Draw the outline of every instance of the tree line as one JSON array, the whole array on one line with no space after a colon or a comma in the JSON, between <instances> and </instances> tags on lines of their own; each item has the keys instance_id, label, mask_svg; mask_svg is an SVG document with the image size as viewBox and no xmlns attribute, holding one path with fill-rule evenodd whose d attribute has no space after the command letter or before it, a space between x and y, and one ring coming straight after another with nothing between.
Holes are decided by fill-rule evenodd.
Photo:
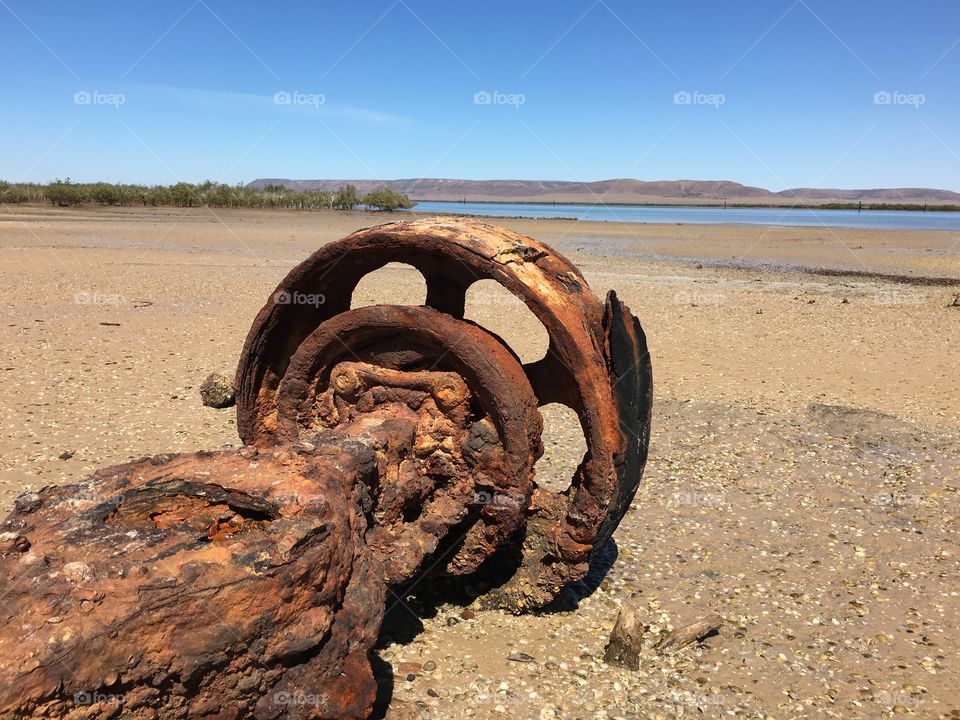
<instances>
[{"instance_id":1,"label":"tree line","mask_svg":"<svg viewBox=\"0 0 960 720\"><path fill-rule=\"evenodd\" d=\"M387 211L412 208L414 204L407 195L385 187L363 194L353 185L345 185L333 191L319 190L295 191L280 185L268 185L262 189L206 181L198 184L182 182L171 185L158 185L152 186L103 183L75 183L68 178L47 184L0 182L0 203L19 204L48 202L55 206L66 207L93 204L104 206L152 206L240 208L337 209L351 210L362 207L375 210Z\"/></svg>"}]
</instances>

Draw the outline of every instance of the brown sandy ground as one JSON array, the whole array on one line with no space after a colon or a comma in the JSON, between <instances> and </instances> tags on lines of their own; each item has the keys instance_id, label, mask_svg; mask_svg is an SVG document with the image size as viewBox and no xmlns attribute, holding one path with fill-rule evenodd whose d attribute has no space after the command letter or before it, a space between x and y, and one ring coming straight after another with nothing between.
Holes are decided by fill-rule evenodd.
<instances>
[{"instance_id":1,"label":"brown sandy ground","mask_svg":"<svg viewBox=\"0 0 960 720\"><path fill-rule=\"evenodd\" d=\"M960 717L960 545L958 539L960 420L960 308L947 307L959 287L799 272L798 267L960 280L960 238L956 234L731 226L665 226L523 220L496 221L555 245L578 264L598 294L613 286L643 321L651 345L656 383L655 428L645 482L606 556L613 564L598 586L574 587L557 611L521 617L433 604L414 593L390 609L379 653L394 698L386 717L486 718L805 717ZM76 479L98 467L151 452L206 449L238 444L232 412L202 408L196 389L210 370L232 371L251 320L282 276L316 247L356 229L396 218L372 214L189 210L0 208L0 508L22 490ZM718 636L670 655L647 654L639 672L608 668L601 659L607 634L622 602L638 603L654 625L681 623L715 611L728 620ZM544 330L499 289L485 285L472 290L468 316L498 332L528 360L544 353ZM542 481L561 486L582 453L582 439L571 413L547 407L547 455L538 466ZM356 303L423 301L422 281L411 269L386 268L359 287ZM519 651L533 657L529 663L505 659Z\"/></svg>"}]
</instances>

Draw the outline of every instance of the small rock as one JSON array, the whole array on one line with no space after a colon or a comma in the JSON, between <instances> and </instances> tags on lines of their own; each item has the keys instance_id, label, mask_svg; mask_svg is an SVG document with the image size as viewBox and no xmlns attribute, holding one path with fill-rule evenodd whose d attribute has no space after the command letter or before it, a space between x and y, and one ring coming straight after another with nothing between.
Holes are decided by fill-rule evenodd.
<instances>
[{"instance_id":1,"label":"small rock","mask_svg":"<svg viewBox=\"0 0 960 720\"><path fill-rule=\"evenodd\" d=\"M422 669L422 664L415 662L400 662L397 667L398 674L406 676L408 680L412 680L416 675L420 673Z\"/></svg>"},{"instance_id":2,"label":"small rock","mask_svg":"<svg viewBox=\"0 0 960 720\"><path fill-rule=\"evenodd\" d=\"M466 608L461 612L460 617L465 620L469 620L474 618L476 616L476 612L468 608Z\"/></svg>"},{"instance_id":3,"label":"small rock","mask_svg":"<svg viewBox=\"0 0 960 720\"><path fill-rule=\"evenodd\" d=\"M30 491L21 494L15 499L14 506L16 511L23 514L28 514L33 512L41 506L42 502L40 495L35 492Z\"/></svg>"},{"instance_id":4,"label":"small rock","mask_svg":"<svg viewBox=\"0 0 960 720\"><path fill-rule=\"evenodd\" d=\"M63 574L68 580L76 584L88 582L93 579L93 572L89 566L82 562L76 561L66 563L63 567Z\"/></svg>"},{"instance_id":5,"label":"small rock","mask_svg":"<svg viewBox=\"0 0 960 720\"><path fill-rule=\"evenodd\" d=\"M69 460L74 456L75 452L73 451L63 451L58 457L58 459L63 460Z\"/></svg>"},{"instance_id":6,"label":"small rock","mask_svg":"<svg viewBox=\"0 0 960 720\"><path fill-rule=\"evenodd\" d=\"M226 376L218 373L211 373L202 384L200 388L200 394L204 406L222 409L234 405L236 399L235 394L235 389L232 380Z\"/></svg>"},{"instance_id":7,"label":"small rock","mask_svg":"<svg viewBox=\"0 0 960 720\"><path fill-rule=\"evenodd\" d=\"M24 553L30 549L31 544L27 538L14 532L5 532L0 534L0 555L6 554L11 552Z\"/></svg>"},{"instance_id":8,"label":"small rock","mask_svg":"<svg viewBox=\"0 0 960 720\"><path fill-rule=\"evenodd\" d=\"M436 662L429 660L423 664L423 670L426 672L431 672L437 668Z\"/></svg>"},{"instance_id":9,"label":"small rock","mask_svg":"<svg viewBox=\"0 0 960 720\"><path fill-rule=\"evenodd\" d=\"M514 652L507 655L507 660L518 662L534 662L534 657L524 652Z\"/></svg>"},{"instance_id":10,"label":"small rock","mask_svg":"<svg viewBox=\"0 0 960 720\"><path fill-rule=\"evenodd\" d=\"M449 616L446 621L446 624L451 627L455 625L459 624L460 620L457 617L453 616Z\"/></svg>"}]
</instances>

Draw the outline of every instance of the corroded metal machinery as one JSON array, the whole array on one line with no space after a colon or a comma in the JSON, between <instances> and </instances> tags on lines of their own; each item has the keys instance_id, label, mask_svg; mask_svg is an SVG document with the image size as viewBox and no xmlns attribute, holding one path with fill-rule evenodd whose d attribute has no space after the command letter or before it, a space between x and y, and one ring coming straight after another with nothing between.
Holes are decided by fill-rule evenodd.
<instances>
[{"instance_id":1,"label":"corroded metal machinery","mask_svg":"<svg viewBox=\"0 0 960 720\"><path fill-rule=\"evenodd\" d=\"M0 717L105 717L184 718L362 718L370 712L377 688L367 655L379 633L388 588L442 581L485 588L481 603L518 612L546 606L566 586L582 578L628 508L640 480L647 454L652 396L651 366L641 325L612 291L601 303L569 260L536 240L476 221L437 218L373 227L323 247L288 274L253 322L236 375L240 450L147 458L98 472L82 483L22 495L0 531L0 577L4 577L0 638ZM463 319L467 290L475 281L493 279L522 300L545 327L551 341L544 359L524 365L498 335ZM556 402L572 408L579 418L588 449L565 492L557 493L537 485L535 467L543 451L540 406ZM395 260L417 267L427 282L426 306L379 305L350 309L353 292L362 277Z\"/></svg>"}]
</instances>

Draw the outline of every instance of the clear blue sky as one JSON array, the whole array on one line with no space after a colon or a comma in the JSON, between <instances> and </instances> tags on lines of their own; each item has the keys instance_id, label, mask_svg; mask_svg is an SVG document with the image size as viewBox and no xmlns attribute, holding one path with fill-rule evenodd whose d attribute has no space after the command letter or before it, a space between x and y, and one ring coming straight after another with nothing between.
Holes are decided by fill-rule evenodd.
<instances>
[{"instance_id":1,"label":"clear blue sky","mask_svg":"<svg viewBox=\"0 0 960 720\"><path fill-rule=\"evenodd\" d=\"M77 180L151 183L213 179L233 183L261 177L382 179L428 177L594 180L619 177L646 179L728 179L769 188L925 186L960 190L960 7L956 0L755 0L751 2L649 2L598 0L533 2L409 0L275 3L216 0L57 2L50 0L0 0L0 179L42 181L68 176Z\"/></svg>"}]
</instances>

